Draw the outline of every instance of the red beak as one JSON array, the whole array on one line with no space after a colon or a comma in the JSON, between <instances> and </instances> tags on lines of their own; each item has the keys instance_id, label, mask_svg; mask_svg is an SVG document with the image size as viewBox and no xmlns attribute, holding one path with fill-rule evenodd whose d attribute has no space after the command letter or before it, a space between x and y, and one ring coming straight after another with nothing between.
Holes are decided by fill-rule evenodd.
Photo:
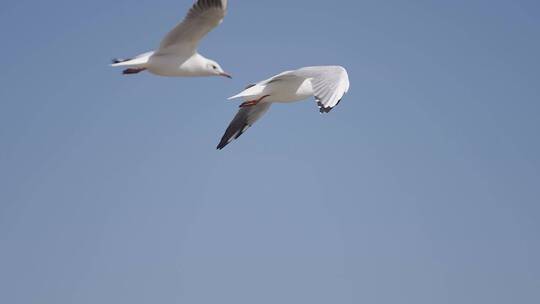
<instances>
[{"instance_id":1,"label":"red beak","mask_svg":"<svg viewBox=\"0 0 540 304\"><path fill-rule=\"evenodd\" d=\"M229 78L230 79L232 79L232 76L224 72L222 73L221 73L218 75Z\"/></svg>"}]
</instances>

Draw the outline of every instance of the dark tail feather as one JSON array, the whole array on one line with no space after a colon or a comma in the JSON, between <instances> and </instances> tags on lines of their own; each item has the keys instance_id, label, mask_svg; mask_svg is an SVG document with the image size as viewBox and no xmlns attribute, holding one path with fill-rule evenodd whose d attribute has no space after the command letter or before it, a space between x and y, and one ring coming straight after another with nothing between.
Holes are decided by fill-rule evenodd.
<instances>
[{"instance_id":1,"label":"dark tail feather","mask_svg":"<svg viewBox=\"0 0 540 304\"><path fill-rule=\"evenodd\" d=\"M114 58L112 60L113 65L114 64L120 63L132 60L130 57L130 59Z\"/></svg>"}]
</instances>

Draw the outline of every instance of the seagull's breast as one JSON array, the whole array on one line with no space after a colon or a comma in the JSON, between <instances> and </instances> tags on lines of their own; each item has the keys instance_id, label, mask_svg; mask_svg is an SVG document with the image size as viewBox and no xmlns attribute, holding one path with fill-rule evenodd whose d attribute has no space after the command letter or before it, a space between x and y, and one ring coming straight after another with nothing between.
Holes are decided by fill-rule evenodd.
<instances>
[{"instance_id":1,"label":"seagull's breast","mask_svg":"<svg viewBox=\"0 0 540 304\"><path fill-rule=\"evenodd\" d=\"M150 58L148 70L152 73L160 76L173 77L205 76L202 70L200 59L195 56L180 56L168 55L163 55L153 56Z\"/></svg>"}]
</instances>

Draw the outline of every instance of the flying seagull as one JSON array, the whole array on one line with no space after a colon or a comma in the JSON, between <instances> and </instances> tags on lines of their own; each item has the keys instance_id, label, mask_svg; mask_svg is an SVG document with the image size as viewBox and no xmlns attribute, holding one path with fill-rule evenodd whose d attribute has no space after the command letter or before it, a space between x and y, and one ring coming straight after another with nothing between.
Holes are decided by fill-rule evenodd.
<instances>
[{"instance_id":1,"label":"flying seagull","mask_svg":"<svg viewBox=\"0 0 540 304\"><path fill-rule=\"evenodd\" d=\"M249 85L245 90L229 99L243 98L246 101L240 105L240 109L230 124L217 147L220 151L233 140L239 137L261 117L267 112L272 103L288 103L298 101L314 96L321 113L327 113L337 106L349 88L349 81L347 71L342 66L315 66L301 68L297 70L284 72L268 79L255 84Z\"/></svg>"},{"instance_id":2,"label":"flying seagull","mask_svg":"<svg viewBox=\"0 0 540 304\"><path fill-rule=\"evenodd\" d=\"M112 67L125 67L123 74L135 74L147 70L155 75L174 77L221 76L232 78L229 74L225 73L218 63L212 60L206 58L197 52L197 48L200 40L214 28L220 24L226 14L227 8L227 0L198 0L192 7L182 22L180 23L165 36L157 50L145 53L130 59L114 59Z\"/></svg>"}]
</instances>

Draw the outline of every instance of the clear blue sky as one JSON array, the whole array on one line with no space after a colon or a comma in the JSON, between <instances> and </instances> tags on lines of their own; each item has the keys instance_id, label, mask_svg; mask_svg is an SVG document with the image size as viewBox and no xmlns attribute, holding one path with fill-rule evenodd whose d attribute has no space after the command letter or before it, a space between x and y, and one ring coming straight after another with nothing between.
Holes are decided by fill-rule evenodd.
<instances>
[{"instance_id":1,"label":"clear blue sky","mask_svg":"<svg viewBox=\"0 0 540 304\"><path fill-rule=\"evenodd\" d=\"M3 0L0 14L2 69L0 84L0 302L9 304L184 303L194 304L357 303L471 304L540 303L540 39L540 4L536 1L459 0L455 1L314 1L302 0L246 1L230 0L230 12L222 26L207 37L199 50L219 63L236 78L167 79L146 74L126 78L107 66L112 57L133 55L152 49L192 4L192 0L47 1ZM319 114L314 101L273 107L266 117L225 150L216 152L215 146L237 108L226 99L250 83L286 69L337 63L349 69L351 89L338 108L328 115Z\"/></svg>"}]
</instances>

